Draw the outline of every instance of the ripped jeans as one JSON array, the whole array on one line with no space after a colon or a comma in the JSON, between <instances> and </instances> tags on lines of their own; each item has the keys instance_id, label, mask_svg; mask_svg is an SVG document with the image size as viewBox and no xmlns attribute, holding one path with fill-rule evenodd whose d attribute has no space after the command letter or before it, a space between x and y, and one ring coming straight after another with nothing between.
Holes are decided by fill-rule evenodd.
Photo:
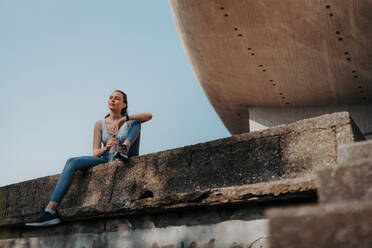
<instances>
[{"instance_id":1,"label":"ripped jeans","mask_svg":"<svg viewBox=\"0 0 372 248\"><path fill-rule=\"evenodd\" d=\"M55 189L50 201L60 203L67 192L71 184L76 170L89 168L103 163L109 162L109 156L107 156L108 150L104 155L100 157L90 156L85 156L73 157L68 159L56 185ZM131 143L128 153L128 157L137 156L139 155L140 135L141 125L141 121L133 121L128 131L128 133L125 139L129 140Z\"/></svg>"}]
</instances>

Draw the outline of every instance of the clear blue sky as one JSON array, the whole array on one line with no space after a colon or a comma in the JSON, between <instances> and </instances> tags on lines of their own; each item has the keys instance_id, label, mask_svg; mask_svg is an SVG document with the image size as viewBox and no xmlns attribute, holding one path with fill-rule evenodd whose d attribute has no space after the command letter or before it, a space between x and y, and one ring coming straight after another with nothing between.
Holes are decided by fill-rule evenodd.
<instances>
[{"instance_id":1,"label":"clear blue sky","mask_svg":"<svg viewBox=\"0 0 372 248\"><path fill-rule=\"evenodd\" d=\"M142 0L130 1L66 0L62 1L42 0L24 1L0 0L0 113L1 117L0 142L0 186L60 173L69 157L85 155L92 155L92 139L94 123L108 113L107 100L112 91L119 89L127 93L129 114L144 112L152 112L153 119L142 124L140 155L204 142L230 136L205 95L186 57L171 11L168 1L154 1Z\"/></svg>"}]
</instances>

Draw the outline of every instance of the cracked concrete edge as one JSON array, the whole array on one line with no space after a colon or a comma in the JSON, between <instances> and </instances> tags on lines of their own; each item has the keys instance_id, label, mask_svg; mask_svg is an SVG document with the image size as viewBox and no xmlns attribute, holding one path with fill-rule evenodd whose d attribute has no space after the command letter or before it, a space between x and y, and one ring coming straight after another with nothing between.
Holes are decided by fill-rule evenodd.
<instances>
[{"instance_id":1,"label":"cracked concrete edge","mask_svg":"<svg viewBox=\"0 0 372 248\"><path fill-rule=\"evenodd\" d=\"M161 198L156 197L138 200L134 201L129 204L113 205L106 204L64 209L60 210L61 215L65 218L70 219L79 219L92 217L113 216L120 214L131 214L140 213L143 211L164 210L192 207L214 206L235 203L257 202L261 200L270 200L285 194L312 191L316 191L315 183L312 178L299 178L297 179L289 179L241 186L221 188L217 188L187 193L181 193Z\"/></svg>"}]
</instances>

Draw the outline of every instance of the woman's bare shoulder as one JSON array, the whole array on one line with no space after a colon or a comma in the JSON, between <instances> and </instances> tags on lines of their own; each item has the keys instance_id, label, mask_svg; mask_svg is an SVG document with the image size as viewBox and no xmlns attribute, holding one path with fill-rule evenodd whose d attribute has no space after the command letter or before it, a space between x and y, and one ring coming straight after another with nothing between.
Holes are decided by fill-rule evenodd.
<instances>
[{"instance_id":1,"label":"woman's bare shoulder","mask_svg":"<svg viewBox=\"0 0 372 248\"><path fill-rule=\"evenodd\" d=\"M97 128L102 129L102 126L103 120L98 120L97 122L96 120L94 127Z\"/></svg>"}]
</instances>

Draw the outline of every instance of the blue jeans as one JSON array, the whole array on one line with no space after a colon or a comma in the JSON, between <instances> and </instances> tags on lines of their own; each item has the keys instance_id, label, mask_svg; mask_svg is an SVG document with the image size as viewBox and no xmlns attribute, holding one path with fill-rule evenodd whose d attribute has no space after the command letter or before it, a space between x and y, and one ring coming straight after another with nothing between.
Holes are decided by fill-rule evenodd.
<instances>
[{"instance_id":1,"label":"blue jeans","mask_svg":"<svg viewBox=\"0 0 372 248\"><path fill-rule=\"evenodd\" d=\"M88 156L73 157L68 159L58 181L53 194L50 201L60 203L67 192L71 184L76 170L80 169L84 169L98 165L104 163L109 162L108 156L103 155L102 157ZM131 146L128 152L128 157L137 156L139 155L140 135L141 125L141 121L133 121L128 131L128 133L125 139L129 140L131 142Z\"/></svg>"}]
</instances>

